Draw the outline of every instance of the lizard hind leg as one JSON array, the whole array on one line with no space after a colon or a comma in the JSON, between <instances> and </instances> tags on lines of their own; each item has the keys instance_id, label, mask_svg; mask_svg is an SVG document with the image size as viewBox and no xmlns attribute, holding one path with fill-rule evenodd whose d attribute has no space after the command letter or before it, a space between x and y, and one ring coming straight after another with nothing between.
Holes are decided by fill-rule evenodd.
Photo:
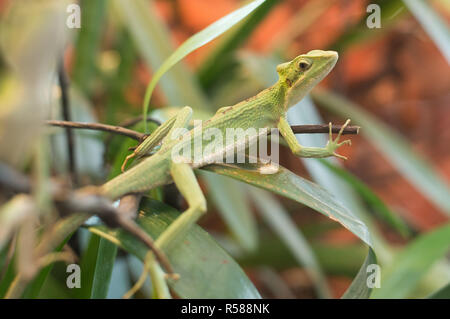
<instances>
[{"instance_id":1,"label":"lizard hind leg","mask_svg":"<svg viewBox=\"0 0 450 319\"><path fill-rule=\"evenodd\" d=\"M192 169L187 163L171 163L170 172L175 184L188 203L189 208L185 211L176 219L169 226L157 239L155 243L156 248L160 250L167 250L169 246L175 244L184 237L191 227L206 211L206 200L202 192ZM149 272L154 280L160 281L160 286L164 286L161 278L161 270L155 259L150 251L144 262L144 269L138 281L130 291L125 294L124 298L128 298L134 294L144 283ZM176 280L179 276L176 274L168 274L168 277ZM152 269L154 270L152 275Z\"/></svg>"},{"instance_id":2,"label":"lizard hind leg","mask_svg":"<svg viewBox=\"0 0 450 319\"><path fill-rule=\"evenodd\" d=\"M186 163L172 163L170 172L174 181L176 186L189 205L188 209L183 212L157 239L155 243L160 248L165 249L184 237L192 225L194 225L205 212L206 214L206 200L195 176L192 168Z\"/></svg>"}]
</instances>

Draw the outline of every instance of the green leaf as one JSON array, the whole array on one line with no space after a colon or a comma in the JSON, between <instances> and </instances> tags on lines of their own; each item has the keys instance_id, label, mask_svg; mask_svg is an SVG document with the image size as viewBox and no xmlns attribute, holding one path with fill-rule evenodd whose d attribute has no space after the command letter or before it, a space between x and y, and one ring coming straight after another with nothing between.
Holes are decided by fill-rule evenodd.
<instances>
[{"instance_id":1,"label":"green leaf","mask_svg":"<svg viewBox=\"0 0 450 319\"><path fill-rule=\"evenodd\" d=\"M450 192L449 187L445 181L435 172L430 164L412 149L409 143L404 138L357 105L339 95L323 90L313 90L313 98L322 106L328 110L337 114L343 117L350 118L355 122L362 127L361 133L370 140L399 171L438 207L450 217Z\"/></svg>"},{"instance_id":2,"label":"green leaf","mask_svg":"<svg viewBox=\"0 0 450 319\"><path fill-rule=\"evenodd\" d=\"M260 298L259 293L236 262L216 243L212 237L195 224L185 238L176 245L172 245L165 251L176 273L180 274L180 279L170 283L173 290L182 298ZM179 216L178 212L160 202L146 199L141 207L142 211L137 220L138 225L148 233L152 238L156 238ZM121 230L111 230L104 226L89 227L90 231L107 239L143 260L147 252L147 248L139 241L131 235Z\"/></svg>"},{"instance_id":3,"label":"green leaf","mask_svg":"<svg viewBox=\"0 0 450 319\"><path fill-rule=\"evenodd\" d=\"M94 275L91 292L91 298L96 299L102 298L103 300L107 296L112 273L117 251L117 246L102 238L100 241Z\"/></svg>"},{"instance_id":4,"label":"green leaf","mask_svg":"<svg viewBox=\"0 0 450 319\"><path fill-rule=\"evenodd\" d=\"M0 284L0 298L4 298L7 292L9 287L13 281L16 275L15 266L15 254L7 266L2 278L0 278L1 279Z\"/></svg>"},{"instance_id":5,"label":"green leaf","mask_svg":"<svg viewBox=\"0 0 450 319\"><path fill-rule=\"evenodd\" d=\"M268 226L272 228L274 232L278 235L294 256L299 264L303 265L313 281L318 294L322 298L330 298L331 295L327 285L325 277L313 251L310 245L283 207L269 194L265 191L253 188L249 191L254 203L265 220Z\"/></svg>"},{"instance_id":6,"label":"green leaf","mask_svg":"<svg viewBox=\"0 0 450 319\"><path fill-rule=\"evenodd\" d=\"M78 298L82 299L86 299L90 298L93 278L94 276L96 259L98 251L98 248L101 237L91 234L90 235L89 240L87 246L84 250L81 259L80 267L83 272L81 278L81 287L75 291Z\"/></svg>"},{"instance_id":7,"label":"green leaf","mask_svg":"<svg viewBox=\"0 0 450 319\"><path fill-rule=\"evenodd\" d=\"M105 90L108 92L106 105L105 116L102 120L109 124L120 124L122 121L121 111L126 111L129 116L130 105L126 97L127 88L133 80L135 76L135 65L137 57L137 50L127 29L122 28L116 38L115 49L120 57L120 63L117 69L113 74L104 75Z\"/></svg>"},{"instance_id":8,"label":"green leaf","mask_svg":"<svg viewBox=\"0 0 450 319\"><path fill-rule=\"evenodd\" d=\"M375 211L379 216L383 220L394 229L399 232L402 236L407 237L410 235L410 230L403 220L390 210L388 206L364 183L355 176L338 166L334 165L327 161L319 159L320 164L321 163L337 176L341 177L344 180L356 190Z\"/></svg>"},{"instance_id":9,"label":"green leaf","mask_svg":"<svg viewBox=\"0 0 450 319\"><path fill-rule=\"evenodd\" d=\"M426 298L431 299L450 299L450 283L449 283L443 287L430 295Z\"/></svg>"},{"instance_id":10,"label":"green leaf","mask_svg":"<svg viewBox=\"0 0 450 319\"><path fill-rule=\"evenodd\" d=\"M171 39L171 33L157 14L152 1L140 0L113 0L111 3L115 14L121 19L117 20L124 23L134 42L138 51L141 55L150 69L155 70L171 55L174 50ZM179 63L173 67L161 78L160 85L170 105L176 106L191 105L195 110L200 109L207 110L209 106L205 97L197 85L196 80L189 69L183 63Z\"/></svg>"},{"instance_id":11,"label":"green leaf","mask_svg":"<svg viewBox=\"0 0 450 319\"><path fill-rule=\"evenodd\" d=\"M154 74L146 90L143 105L143 115L144 119L147 118L149 104L154 89L160 78L173 66L190 53L219 36L248 15L266 0L256 0L250 3L218 20L206 28L192 36L177 48L165 61Z\"/></svg>"},{"instance_id":12,"label":"green leaf","mask_svg":"<svg viewBox=\"0 0 450 319\"><path fill-rule=\"evenodd\" d=\"M96 235L92 234L87 248L82 260L81 269L83 269L82 284L82 288L80 291L80 297L83 298L104 299L107 295L117 251L117 246L103 238Z\"/></svg>"},{"instance_id":13,"label":"green leaf","mask_svg":"<svg viewBox=\"0 0 450 319\"><path fill-rule=\"evenodd\" d=\"M267 0L254 10L254 11L250 16L239 24L217 45L213 51L205 60L200 67L198 74L199 80L202 86L206 89L211 88L217 80L223 77L224 72L230 69L230 64L232 67L231 55L237 48L241 46L254 30L264 19L270 12L272 8L280 2L279 0Z\"/></svg>"},{"instance_id":14,"label":"green leaf","mask_svg":"<svg viewBox=\"0 0 450 319\"><path fill-rule=\"evenodd\" d=\"M444 256L450 250L450 224L447 224L442 227L420 236L400 252L389 266L382 270L381 283L381 287L373 291L372 298L406 298L415 288L421 279L436 261Z\"/></svg>"},{"instance_id":15,"label":"green leaf","mask_svg":"<svg viewBox=\"0 0 450 319\"><path fill-rule=\"evenodd\" d=\"M345 276L351 278L356 275L365 259L367 254L367 246L362 244L340 245L325 244L316 242L310 243L313 251L317 258L319 263L327 274L337 276ZM294 267L298 267L298 260L295 259L292 253L280 239L272 235L273 236L261 236L261 249L255 253L242 255L232 252L232 254L240 265L244 267L258 267L261 265L267 265L279 270L283 270Z\"/></svg>"},{"instance_id":16,"label":"green leaf","mask_svg":"<svg viewBox=\"0 0 450 319\"><path fill-rule=\"evenodd\" d=\"M419 0L403 0L404 3L415 17L420 23L424 29L435 43L450 65L450 34L449 27L443 19L433 10L432 6L425 1Z\"/></svg>"},{"instance_id":17,"label":"green leaf","mask_svg":"<svg viewBox=\"0 0 450 319\"><path fill-rule=\"evenodd\" d=\"M372 249L370 247L365 261L361 267L358 273L352 282L350 286L346 291L342 297L342 299L369 299L372 289L368 287L367 282L368 276L372 274L367 271L367 267L372 264L376 264L376 257Z\"/></svg>"},{"instance_id":18,"label":"green leaf","mask_svg":"<svg viewBox=\"0 0 450 319\"><path fill-rule=\"evenodd\" d=\"M106 16L107 0L98 0L94 1L88 0L82 0L80 6L82 10L81 14L83 27L80 29L75 47L75 63L73 77L74 81L83 92L88 95L92 87L92 85L97 68L95 56L99 53L103 29L105 25L104 21Z\"/></svg>"},{"instance_id":19,"label":"green leaf","mask_svg":"<svg viewBox=\"0 0 450 319\"><path fill-rule=\"evenodd\" d=\"M53 269L54 263L53 263L49 265L40 270L39 273L28 285L24 292L23 297L25 299L34 299L38 297L41 291L41 290L45 283L48 278L51 271ZM64 246L68 241L72 235L70 235L55 249L55 253L61 251Z\"/></svg>"},{"instance_id":20,"label":"green leaf","mask_svg":"<svg viewBox=\"0 0 450 319\"><path fill-rule=\"evenodd\" d=\"M370 235L366 226L361 220L348 210L327 191L318 185L311 182L291 172L284 167L280 166L277 173L273 174L261 174L259 171L260 166L256 164L241 164L240 168L227 166L215 165L211 165L204 168L206 170L237 179L249 184L259 187L286 197L303 204L313 209L338 222L349 230L370 246L372 245Z\"/></svg>"}]
</instances>

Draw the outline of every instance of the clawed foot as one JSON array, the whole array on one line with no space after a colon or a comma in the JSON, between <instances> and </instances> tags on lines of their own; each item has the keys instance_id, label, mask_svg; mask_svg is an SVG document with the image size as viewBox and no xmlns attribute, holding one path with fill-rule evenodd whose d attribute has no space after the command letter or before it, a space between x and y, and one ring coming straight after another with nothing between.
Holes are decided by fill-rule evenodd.
<instances>
[{"instance_id":1,"label":"clawed foot","mask_svg":"<svg viewBox=\"0 0 450 319\"><path fill-rule=\"evenodd\" d=\"M342 159L347 160L347 157L341 155L336 153L336 150L341 146L346 144L351 145L351 140L345 140L341 142L339 142L339 140L345 128L349 125L350 121L350 119L348 119L342 127L338 133L337 137L333 140L332 135L332 124L330 121L329 126L329 140L326 146L326 149L328 149L330 153L330 154Z\"/></svg>"}]
</instances>

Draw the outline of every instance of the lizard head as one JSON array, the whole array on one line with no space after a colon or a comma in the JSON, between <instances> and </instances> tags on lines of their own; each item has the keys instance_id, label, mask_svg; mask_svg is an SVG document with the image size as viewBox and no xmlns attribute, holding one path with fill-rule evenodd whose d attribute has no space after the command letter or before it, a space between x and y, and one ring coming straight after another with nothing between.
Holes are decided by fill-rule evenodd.
<instances>
[{"instance_id":1,"label":"lizard head","mask_svg":"<svg viewBox=\"0 0 450 319\"><path fill-rule=\"evenodd\" d=\"M278 65L277 70L281 83L284 84L287 89L286 98L286 109L296 104L316 85L332 70L338 59L338 53L334 51L313 50L305 54L300 55L291 61Z\"/></svg>"}]
</instances>

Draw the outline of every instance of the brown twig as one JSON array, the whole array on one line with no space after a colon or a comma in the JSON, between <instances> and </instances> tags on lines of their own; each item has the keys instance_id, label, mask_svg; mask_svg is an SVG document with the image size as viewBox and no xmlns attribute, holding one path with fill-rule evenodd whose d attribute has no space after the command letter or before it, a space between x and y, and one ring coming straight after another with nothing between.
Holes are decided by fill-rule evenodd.
<instances>
[{"instance_id":1,"label":"brown twig","mask_svg":"<svg viewBox=\"0 0 450 319\"><path fill-rule=\"evenodd\" d=\"M61 92L61 105L62 109L63 117L65 121L71 121L70 107L70 103L68 89L68 79L64 68L64 64L61 58L61 60L58 69L58 79ZM70 174L72 178L72 182L76 185L78 184L78 180L76 172L75 142L72 130L66 128L66 135L68 156L69 170Z\"/></svg>"},{"instance_id":2,"label":"brown twig","mask_svg":"<svg viewBox=\"0 0 450 319\"><path fill-rule=\"evenodd\" d=\"M325 125L295 125L291 126L292 131L293 129L294 134L299 134L322 133L328 133L329 131L329 125L323 124ZM344 135L349 134L358 134L359 132L360 127L358 126L348 126L346 127L345 127L342 134ZM332 132L334 133L338 133L342 127L342 125L332 125Z\"/></svg>"},{"instance_id":3,"label":"brown twig","mask_svg":"<svg viewBox=\"0 0 450 319\"><path fill-rule=\"evenodd\" d=\"M98 130L117 134L129 137L139 141L142 141L146 136L146 134L125 128L120 126L116 126L98 123L73 122L53 120L49 120L45 122L48 125L62 127L79 129L83 129Z\"/></svg>"},{"instance_id":4,"label":"brown twig","mask_svg":"<svg viewBox=\"0 0 450 319\"><path fill-rule=\"evenodd\" d=\"M71 122L65 121L49 120L45 122L47 125L70 128L98 130L118 134L132 138L139 141L143 141L147 135L121 126L116 126L98 123ZM329 133L329 126L324 124L325 125L296 125L290 126L295 134L302 134L325 133ZM343 134L358 134L360 127L358 126L348 126L344 129ZM343 125L332 125L332 133L338 133L342 126Z\"/></svg>"}]
</instances>

